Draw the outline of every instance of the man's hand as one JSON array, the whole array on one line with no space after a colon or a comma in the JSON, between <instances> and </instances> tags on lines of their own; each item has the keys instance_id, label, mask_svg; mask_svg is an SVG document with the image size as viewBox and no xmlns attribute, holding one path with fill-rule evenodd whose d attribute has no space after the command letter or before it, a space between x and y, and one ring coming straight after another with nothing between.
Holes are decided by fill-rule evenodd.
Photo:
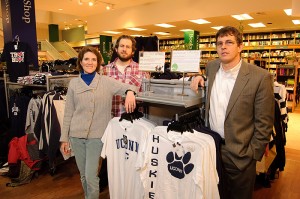
<instances>
[{"instance_id":1,"label":"man's hand","mask_svg":"<svg viewBox=\"0 0 300 199\"><path fill-rule=\"evenodd\" d=\"M204 87L204 80L202 76L197 76L193 78L191 83L190 86L191 90L192 90L197 93L198 93L198 89L199 83L201 87Z\"/></svg>"},{"instance_id":2,"label":"man's hand","mask_svg":"<svg viewBox=\"0 0 300 199\"><path fill-rule=\"evenodd\" d=\"M133 112L136 107L136 103L135 96L133 91L129 90L126 95L125 102L125 108L127 113L129 113Z\"/></svg>"}]
</instances>

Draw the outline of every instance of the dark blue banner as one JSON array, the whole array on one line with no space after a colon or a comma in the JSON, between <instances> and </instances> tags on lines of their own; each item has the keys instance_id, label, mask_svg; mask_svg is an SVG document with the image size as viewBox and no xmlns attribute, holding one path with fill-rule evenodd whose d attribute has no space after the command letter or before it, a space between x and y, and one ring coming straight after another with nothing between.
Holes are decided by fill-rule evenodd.
<instances>
[{"instance_id":1,"label":"dark blue banner","mask_svg":"<svg viewBox=\"0 0 300 199\"><path fill-rule=\"evenodd\" d=\"M34 0L1 0L2 12L3 26L4 40L4 44L13 41L17 36L20 42L25 42L30 46L34 56L34 66L38 68L38 49L37 44L36 27L35 8L34 4Z\"/></svg>"}]
</instances>

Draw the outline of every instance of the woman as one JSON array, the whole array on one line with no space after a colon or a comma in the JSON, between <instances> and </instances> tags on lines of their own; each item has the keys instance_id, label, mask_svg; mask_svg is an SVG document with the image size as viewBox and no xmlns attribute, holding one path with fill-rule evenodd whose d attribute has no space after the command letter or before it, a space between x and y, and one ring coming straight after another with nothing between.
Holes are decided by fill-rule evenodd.
<instances>
[{"instance_id":1,"label":"woman","mask_svg":"<svg viewBox=\"0 0 300 199\"><path fill-rule=\"evenodd\" d=\"M72 146L72 150L74 153L77 165L80 172L80 176L86 199L99 199L99 189L98 164L103 144L101 138L108 123L111 118L111 100L113 95L126 93L125 106L126 112L133 112L136 105L134 95L137 87L122 83L110 77L100 75L97 73L100 69L100 65L102 61L102 56L97 50L91 47L84 47L79 53L77 63L80 73L79 77L71 80L69 84L67 95L62 132L60 140L61 144L61 149L66 155L70 153L70 145Z\"/></svg>"}]
</instances>

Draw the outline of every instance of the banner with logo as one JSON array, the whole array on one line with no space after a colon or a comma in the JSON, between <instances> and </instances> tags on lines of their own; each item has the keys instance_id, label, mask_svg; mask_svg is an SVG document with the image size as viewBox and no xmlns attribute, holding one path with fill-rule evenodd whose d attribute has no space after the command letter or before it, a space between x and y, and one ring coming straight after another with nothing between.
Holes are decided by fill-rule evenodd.
<instances>
[{"instance_id":1,"label":"banner with logo","mask_svg":"<svg viewBox=\"0 0 300 199\"><path fill-rule=\"evenodd\" d=\"M186 47L185 49L188 50L199 50L199 32L197 31L185 31L184 34L184 43Z\"/></svg>"}]
</instances>

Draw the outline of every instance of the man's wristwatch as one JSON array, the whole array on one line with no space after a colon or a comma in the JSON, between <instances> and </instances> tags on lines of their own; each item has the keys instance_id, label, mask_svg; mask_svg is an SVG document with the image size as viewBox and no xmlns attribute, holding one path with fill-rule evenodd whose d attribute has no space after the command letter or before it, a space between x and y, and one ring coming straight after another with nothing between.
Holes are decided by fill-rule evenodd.
<instances>
[{"instance_id":1,"label":"man's wristwatch","mask_svg":"<svg viewBox=\"0 0 300 199\"><path fill-rule=\"evenodd\" d=\"M135 96L136 94L136 92L130 89L129 89L125 91L125 94L126 96L128 91L132 91L134 94Z\"/></svg>"}]
</instances>

